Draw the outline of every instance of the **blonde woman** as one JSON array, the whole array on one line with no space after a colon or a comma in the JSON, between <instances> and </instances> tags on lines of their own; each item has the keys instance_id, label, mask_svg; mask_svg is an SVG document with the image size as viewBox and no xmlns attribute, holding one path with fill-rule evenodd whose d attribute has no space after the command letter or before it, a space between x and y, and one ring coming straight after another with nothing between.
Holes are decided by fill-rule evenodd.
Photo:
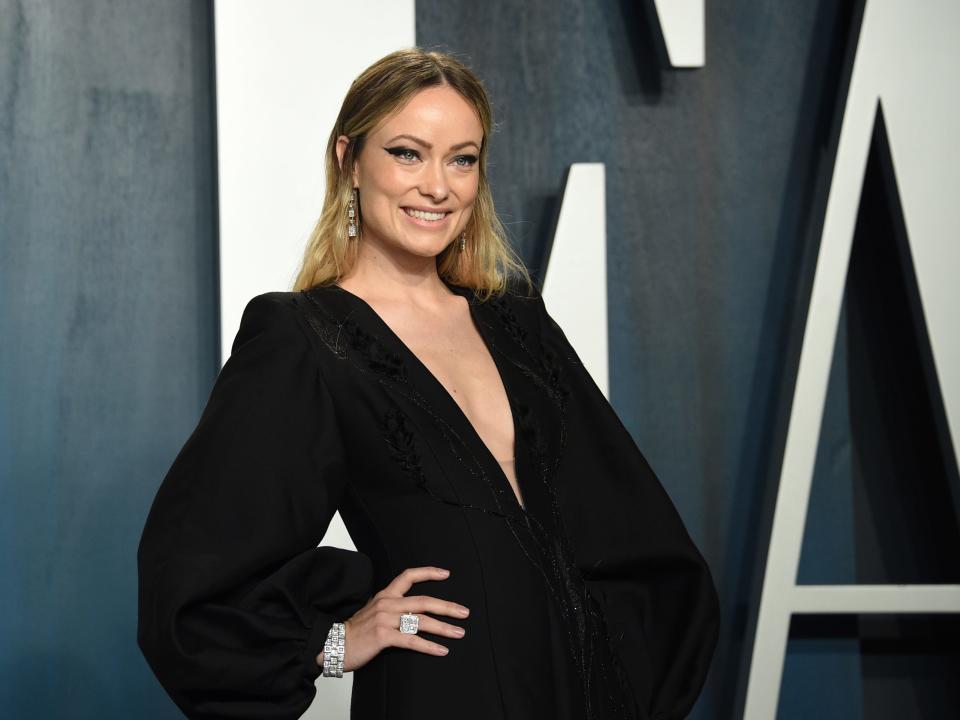
<instances>
[{"instance_id":1,"label":"blonde woman","mask_svg":"<svg viewBox=\"0 0 960 720\"><path fill-rule=\"evenodd\" d=\"M351 719L559 719L684 718L699 694L716 641L718 606L710 572L653 472L554 320L507 241L494 209L486 168L492 122L489 100L479 79L452 55L412 49L390 54L359 75L347 94L326 148L326 199L293 290L253 297L201 419L160 486L139 545L139 644L164 688L190 718L298 718L312 702L316 686L354 672ZM317 546L338 509L358 550Z\"/></svg>"}]
</instances>

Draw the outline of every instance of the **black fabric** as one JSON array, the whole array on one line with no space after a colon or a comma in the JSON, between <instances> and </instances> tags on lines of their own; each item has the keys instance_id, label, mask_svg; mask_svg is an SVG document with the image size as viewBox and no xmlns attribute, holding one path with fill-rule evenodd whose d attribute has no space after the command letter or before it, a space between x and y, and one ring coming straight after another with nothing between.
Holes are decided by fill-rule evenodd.
<instances>
[{"instance_id":1,"label":"black fabric","mask_svg":"<svg viewBox=\"0 0 960 720\"><path fill-rule=\"evenodd\" d=\"M166 691L190 718L298 718L312 702L320 669L314 662L332 622L346 619L405 568L432 564L452 570L447 580L418 583L407 593L434 595L471 607L469 619L441 618L467 628L463 640L420 633L451 648L446 657L389 647L353 674L352 720L399 718L634 720L685 718L700 692L715 645L719 623L717 598L709 570L652 470L539 297L514 293L481 303L472 290L448 283L465 300L507 388L516 430L516 467L524 507L520 505L502 470L451 396L365 301L334 284L299 293L269 293L252 299L200 422L171 467L150 510L139 548L139 645ZM338 509L358 551L317 546Z\"/></svg>"}]
</instances>

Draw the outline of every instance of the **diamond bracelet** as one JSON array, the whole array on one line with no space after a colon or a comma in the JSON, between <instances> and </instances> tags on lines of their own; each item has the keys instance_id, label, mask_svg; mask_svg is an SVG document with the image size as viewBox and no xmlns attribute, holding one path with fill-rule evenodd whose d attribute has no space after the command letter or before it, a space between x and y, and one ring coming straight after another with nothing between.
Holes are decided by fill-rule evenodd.
<instances>
[{"instance_id":1,"label":"diamond bracelet","mask_svg":"<svg viewBox=\"0 0 960 720\"><path fill-rule=\"evenodd\" d=\"M334 622L329 631L324 646L323 677L343 677L343 664L345 644L345 625L341 622Z\"/></svg>"}]
</instances>

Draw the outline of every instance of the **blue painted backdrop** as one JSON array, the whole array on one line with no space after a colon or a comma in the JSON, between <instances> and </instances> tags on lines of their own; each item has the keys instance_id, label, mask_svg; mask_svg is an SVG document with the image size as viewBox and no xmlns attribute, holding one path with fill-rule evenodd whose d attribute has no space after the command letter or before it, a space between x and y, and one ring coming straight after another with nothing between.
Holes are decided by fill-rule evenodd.
<instances>
[{"instance_id":1,"label":"blue painted backdrop","mask_svg":"<svg viewBox=\"0 0 960 720\"><path fill-rule=\"evenodd\" d=\"M171 718L179 714L148 670L136 644L136 544L158 483L198 417L219 367L210 11L202 2L0 2L0 541L0 717L16 720L52 719Z\"/></svg>"}]
</instances>

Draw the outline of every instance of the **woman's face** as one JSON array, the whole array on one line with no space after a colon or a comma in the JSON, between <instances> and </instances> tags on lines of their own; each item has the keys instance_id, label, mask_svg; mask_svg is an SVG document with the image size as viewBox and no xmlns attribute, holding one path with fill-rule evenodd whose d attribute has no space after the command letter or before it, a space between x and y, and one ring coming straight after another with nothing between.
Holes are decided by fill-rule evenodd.
<instances>
[{"instance_id":1,"label":"woman's face","mask_svg":"<svg viewBox=\"0 0 960 720\"><path fill-rule=\"evenodd\" d=\"M424 258L436 256L455 240L465 228L478 192L479 178L478 156L483 138L482 125L472 105L448 85L422 89L403 108L368 136L355 165L354 183L358 188L363 242L375 245L388 253L405 252ZM337 147L340 158L346 143L346 137L342 135Z\"/></svg>"}]
</instances>

